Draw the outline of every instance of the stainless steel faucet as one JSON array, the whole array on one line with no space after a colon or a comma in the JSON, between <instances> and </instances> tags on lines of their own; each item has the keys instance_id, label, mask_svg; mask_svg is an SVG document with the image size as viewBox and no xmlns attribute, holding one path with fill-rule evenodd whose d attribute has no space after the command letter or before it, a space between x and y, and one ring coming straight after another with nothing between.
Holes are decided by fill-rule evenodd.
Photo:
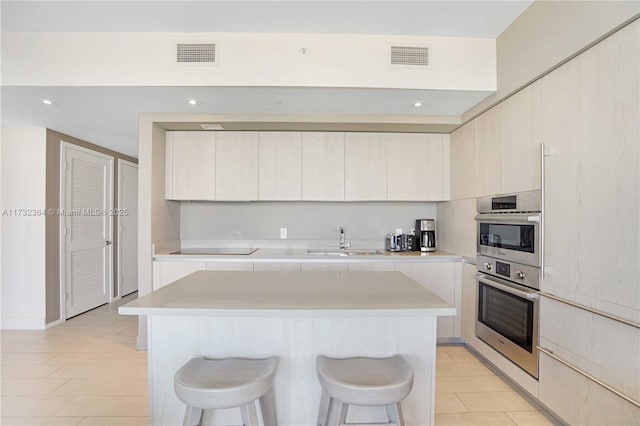
<instances>
[{"instance_id":1,"label":"stainless steel faucet","mask_svg":"<svg viewBox=\"0 0 640 426\"><path fill-rule=\"evenodd\" d=\"M345 237L344 228L339 226L336 229L340 234L339 249L344 250L350 248L350 242L345 241Z\"/></svg>"}]
</instances>

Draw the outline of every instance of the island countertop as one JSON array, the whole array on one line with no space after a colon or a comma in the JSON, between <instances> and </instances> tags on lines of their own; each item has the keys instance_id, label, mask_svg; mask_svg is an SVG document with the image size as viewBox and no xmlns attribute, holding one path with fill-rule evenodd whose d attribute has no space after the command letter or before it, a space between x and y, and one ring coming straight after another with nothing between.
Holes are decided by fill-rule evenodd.
<instances>
[{"instance_id":1,"label":"island countertop","mask_svg":"<svg viewBox=\"0 0 640 426\"><path fill-rule=\"evenodd\" d=\"M395 316L452 316L456 314L455 308L400 272L283 272L277 271L245 272L198 271L118 308L120 313L126 315L207 316L281 317L286 316Z\"/></svg>"}]
</instances>

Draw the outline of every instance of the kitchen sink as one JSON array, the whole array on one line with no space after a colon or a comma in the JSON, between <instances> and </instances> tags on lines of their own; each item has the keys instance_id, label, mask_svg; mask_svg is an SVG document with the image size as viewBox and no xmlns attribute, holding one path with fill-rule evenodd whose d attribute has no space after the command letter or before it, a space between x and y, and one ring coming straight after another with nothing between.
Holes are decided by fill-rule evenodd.
<instances>
[{"instance_id":1,"label":"kitchen sink","mask_svg":"<svg viewBox=\"0 0 640 426\"><path fill-rule=\"evenodd\" d=\"M308 255L313 256L358 256L379 255L383 255L384 253L383 251L370 249L356 250L322 249L308 249Z\"/></svg>"}]
</instances>

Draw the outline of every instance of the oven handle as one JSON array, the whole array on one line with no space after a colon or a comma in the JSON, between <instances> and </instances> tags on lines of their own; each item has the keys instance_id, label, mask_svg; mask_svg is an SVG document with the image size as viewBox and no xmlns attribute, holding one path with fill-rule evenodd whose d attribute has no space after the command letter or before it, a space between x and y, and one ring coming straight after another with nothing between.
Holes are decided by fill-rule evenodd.
<instances>
[{"instance_id":1,"label":"oven handle","mask_svg":"<svg viewBox=\"0 0 640 426\"><path fill-rule=\"evenodd\" d=\"M476 276L479 282L482 282L491 286L497 288L513 295L518 296L525 299L534 300L539 299L539 292L528 292L517 289L509 285L503 284L494 280L483 274L477 274Z\"/></svg>"},{"instance_id":2,"label":"oven handle","mask_svg":"<svg viewBox=\"0 0 640 426\"><path fill-rule=\"evenodd\" d=\"M499 214L480 214L476 215L475 220L478 221L496 222L497 223L511 222L530 223L528 222L540 223L540 214L534 214L520 214L517 216L513 215Z\"/></svg>"}]
</instances>

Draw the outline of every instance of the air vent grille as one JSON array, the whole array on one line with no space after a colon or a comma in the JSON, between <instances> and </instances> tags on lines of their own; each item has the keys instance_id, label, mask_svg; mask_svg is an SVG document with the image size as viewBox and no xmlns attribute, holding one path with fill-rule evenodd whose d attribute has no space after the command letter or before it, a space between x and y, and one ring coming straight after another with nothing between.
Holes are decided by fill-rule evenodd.
<instances>
[{"instance_id":1,"label":"air vent grille","mask_svg":"<svg viewBox=\"0 0 640 426\"><path fill-rule=\"evenodd\" d=\"M391 65L428 66L429 64L429 48L427 47L391 46Z\"/></svg>"},{"instance_id":2,"label":"air vent grille","mask_svg":"<svg viewBox=\"0 0 640 426\"><path fill-rule=\"evenodd\" d=\"M216 44L177 44L177 63L216 63Z\"/></svg>"}]
</instances>

